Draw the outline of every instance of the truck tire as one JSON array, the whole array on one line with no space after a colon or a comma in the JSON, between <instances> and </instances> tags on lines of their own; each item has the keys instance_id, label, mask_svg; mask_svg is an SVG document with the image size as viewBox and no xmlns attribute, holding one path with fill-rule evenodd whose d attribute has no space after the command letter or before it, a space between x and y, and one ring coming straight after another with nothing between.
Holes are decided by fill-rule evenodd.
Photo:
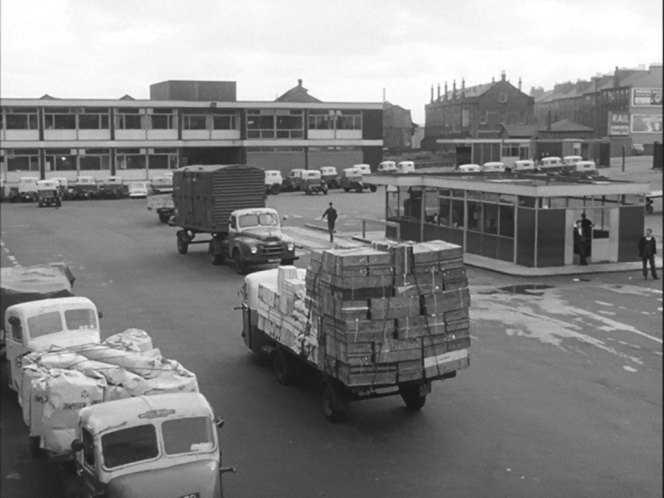
<instances>
[{"instance_id":1,"label":"truck tire","mask_svg":"<svg viewBox=\"0 0 664 498\"><path fill-rule=\"evenodd\" d=\"M223 265L225 261L225 257L223 252L216 252L215 247L214 241L210 241L208 248L208 254L211 264L216 265Z\"/></svg>"},{"instance_id":2,"label":"truck tire","mask_svg":"<svg viewBox=\"0 0 664 498\"><path fill-rule=\"evenodd\" d=\"M349 407L349 397L345 387L340 385L337 381L327 378L321 383L320 394L323 413L326 419L333 423L337 423L343 421L347 415Z\"/></svg>"},{"instance_id":3,"label":"truck tire","mask_svg":"<svg viewBox=\"0 0 664 498\"><path fill-rule=\"evenodd\" d=\"M356 184L355 189L356 192L361 193L363 191L363 187L362 184Z\"/></svg>"},{"instance_id":4,"label":"truck tire","mask_svg":"<svg viewBox=\"0 0 664 498\"><path fill-rule=\"evenodd\" d=\"M343 188L343 189L346 193L350 191L350 188L346 187Z\"/></svg>"},{"instance_id":5,"label":"truck tire","mask_svg":"<svg viewBox=\"0 0 664 498\"><path fill-rule=\"evenodd\" d=\"M369 187L371 192L376 192L377 188L377 186L376 185L372 185Z\"/></svg>"},{"instance_id":6,"label":"truck tire","mask_svg":"<svg viewBox=\"0 0 664 498\"><path fill-rule=\"evenodd\" d=\"M247 266L241 251L236 248L233 253L233 260L235 261L237 273L242 275L246 273L247 269Z\"/></svg>"},{"instance_id":7,"label":"truck tire","mask_svg":"<svg viewBox=\"0 0 664 498\"><path fill-rule=\"evenodd\" d=\"M426 399L426 394L420 394L420 389L418 385L410 385L406 386L399 386L399 392L406 406L409 411L418 411L425 405Z\"/></svg>"},{"instance_id":8,"label":"truck tire","mask_svg":"<svg viewBox=\"0 0 664 498\"><path fill-rule=\"evenodd\" d=\"M278 195L280 193L281 189L281 185L277 184L273 184L270 188L270 193L274 195Z\"/></svg>"},{"instance_id":9,"label":"truck tire","mask_svg":"<svg viewBox=\"0 0 664 498\"><path fill-rule=\"evenodd\" d=\"M283 266L288 266L293 265L295 260L293 259L282 259L280 263Z\"/></svg>"},{"instance_id":10,"label":"truck tire","mask_svg":"<svg viewBox=\"0 0 664 498\"><path fill-rule=\"evenodd\" d=\"M189 244L185 234L184 231L181 230L176 233L177 240L177 248L179 253L185 255L183 254L187 254L188 250L188 246Z\"/></svg>"},{"instance_id":11,"label":"truck tire","mask_svg":"<svg viewBox=\"0 0 664 498\"><path fill-rule=\"evenodd\" d=\"M165 224L169 221L170 217L171 216L167 213L159 213L158 216L161 223Z\"/></svg>"},{"instance_id":12,"label":"truck tire","mask_svg":"<svg viewBox=\"0 0 664 498\"><path fill-rule=\"evenodd\" d=\"M272 370L277 380L280 384L288 386L294 383L296 376L296 360L288 353L281 348L277 348L272 355Z\"/></svg>"}]
</instances>

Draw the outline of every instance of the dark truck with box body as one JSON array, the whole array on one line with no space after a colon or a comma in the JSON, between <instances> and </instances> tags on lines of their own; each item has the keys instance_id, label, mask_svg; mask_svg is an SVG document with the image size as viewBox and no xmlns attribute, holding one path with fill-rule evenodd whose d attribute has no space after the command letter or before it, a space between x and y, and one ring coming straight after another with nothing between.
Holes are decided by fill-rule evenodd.
<instances>
[{"instance_id":1,"label":"dark truck with box body","mask_svg":"<svg viewBox=\"0 0 664 498\"><path fill-rule=\"evenodd\" d=\"M187 254L189 244L208 243L208 256L212 264L219 265L230 259L235 261L238 271L243 273L247 266L272 263L291 264L296 259L294 242L282 233L278 214L275 210L265 207L265 185L263 169L241 164L226 165L195 165L183 167L175 171L173 177L173 192L174 214L170 225L181 227L177 232L177 247L180 254ZM209 234L211 238L204 240L195 240L199 234Z\"/></svg>"}]
</instances>

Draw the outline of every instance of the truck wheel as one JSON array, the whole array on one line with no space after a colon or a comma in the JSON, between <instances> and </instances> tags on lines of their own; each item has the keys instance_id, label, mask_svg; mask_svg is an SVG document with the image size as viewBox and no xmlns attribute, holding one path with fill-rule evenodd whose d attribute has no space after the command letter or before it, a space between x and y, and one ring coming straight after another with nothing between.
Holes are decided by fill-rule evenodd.
<instances>
[{"instance_id":1,"label":"truck wheel","mask_svg":"<svg viewBox=\"0 0 664 498\"><path fill-rule=\"evenodd\" d=\"M377 188L377 186L373 185L372 185L369 187L371 192L376 192Z\"/></svg>"},{"instance_id":2,"label":"truck wheel","mask_svg":"<svg viewBox=\"0 0 664 498\"><path fill-rule=\"evenodd\" d=\"M331 189L335 189L339 187L336 181L334 180L332 180L329 185L330 190Z\"/></svg>"},{"instance_id":3,"label":"truck wheel","mask_svg":"<svg viewBox=\"0 0 664 498\"><path fill-rule=\"evenodd\" d=\"M305 191L306 196L307 195L311 195L313 192L311 188L309 187L307 187Z\"/></svg>"},{"instance_id":4,"label":"truck wheel","mask_svg":"<svg viewBox=\"0 0 664 498\"><path fill-rule=\"evenodd\" d=\"M187 254L188 250L188 246L189 244L186 238L184 231L183 232L182 230L177 232L177 248L179 253L185 255L183 254Z\"/></svg>"},{"instance_id":5,"label":"truck wheel","mask_svg":"<svg viewBox=\"0 0 664 498\"><path fill-rule=\"evenodd\" d=\"M327 187L323 187L322 191L324 195L327 195L328 193L328 189Z\"/></svg>"},{"instance_id":6,"label":"truck wheel","mask_svg":"<svg viewBox=\"0 0 664 498\"><path fill-rule=\"evenodd\" d=\"M167 213L159 213L158 218L159 216L159 221L164 224L165 224L169 221L170 217L171 216Z\"/></svg>"},{"instance_id":7,"label":"truck wheel","mask_svg":"<svg viewBox=\"0 0 664 498\"><path fill-rule=\"evenodd\" d=\"M349 398L343 386L335 386L336 382L331 379L327 379L322 382L320 391L321 397L322 408L325 418L331 422L336 423L343 421L346 417L349 406Z\"/></svg>"},{"instance_id":8,"label":"truck wheel","mask_svg":"<svg viewBox=\"0 0 664 498\"><path fill-rule=\"evenodd\" d=\"M37 458L41 457L43 453L40 444L40 436L29 436L29 446L30 452L33 458Z\"/></svg>"},{"instance_id":9,"label":"truck wheel","mask_svg":"<svg viewBox=\"0 0 664 498\"><path fill-rule=\"evenodd\" d=\"M283 385L290 385L294 383L296 375L296 368L295 359L293 358L281 348L277 348L272 357L272 370L278 382Z\"/></svg>"},{"instance_id":10,"label":"truck wheel","mask_svg":"<svg viewBox=\"0 0 664 498\"><path fill-rule=\"evenodd\" d=\"M216 265L220 265L224 264L225 259L224 254L220 252L216 252L213 241L210 241L208 248L208 254L211 264Z\"/></svg>"},{"instance_id":11,"label":"truck wheel","mask_svg":"<svg viewBox=\"0 0 664 498\"><path fill-rule=\"evenodd\" d=\"M283 266L289 266L294 264L294 259L282 259L280 263Z\"/></svg>"},{"instance_id":12,"label":"truck wheel","mask_svg":"<svg viewBox=\"0 0 664 498\"><path fill-rule=\"evenodd\" d=\"M363 190L363 186L361 184L357 184L355 187L355 191L359 193L361 193Z\"/></svg>"},{"instance_id":13,"label":"truck wheel","mask_svg":"<svg viewBox=\"0 0 664 498\"><path fill-rule=\"evenodd\" d=\"M343 189L346 193L350 191L350 188L344 187Z\"/></svg>"},{"instance_id":14,"label":"truck wheel","mask_svg":"<svg viewBox=\"0 0 664 498\"><path fill-rule=\"evenodd\" d=\"M277 184L273 184L270 188L270 193L274 195L278 195L280 193L281 189L281 185Z\"/></svg>"},{"instance_id":15,"label":"truck wheel","mask_svg":"<svg viewBox=\"0 0 664 498\"><path fill-rule=\"evenodd\" d=\"M242 275L246 273L247 267L246 263L242 254L240 250L236 249L234 250L233 257L236 265L236 269L237 273Z\"/></svg>"},{"instance_id":16,"label":"truck wheel","mask_svg":"<svg viewBox=\"0 0 664 498\"><path fill-rule=\"evenodd\" d=\"M425 405L426 399L426 394L420 394L420 390L418 385L412 385L408 386L399 386L399 392L408 410L413 411L418 411Z\"/></svg>"}]
</instances>

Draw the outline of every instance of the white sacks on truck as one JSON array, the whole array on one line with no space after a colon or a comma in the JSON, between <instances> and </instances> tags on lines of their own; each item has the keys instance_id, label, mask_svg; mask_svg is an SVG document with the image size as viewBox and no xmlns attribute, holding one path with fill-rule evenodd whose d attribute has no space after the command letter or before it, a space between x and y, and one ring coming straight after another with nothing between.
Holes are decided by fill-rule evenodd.
<instances>
[{"instance_id":1,"label":"white sacks on truck","mask_svg":"<svg viewBox=\"0 0 664 498\"><path fill-rule=\"evenodd\" d=\"M97 403L136 396L166 393L198 392L197 377L175 360L163 358L158 349L154 349L147 333L137 329L129 329L125 332L113 336L99 344L86 345L70 349L53 349L43 352L30 353L23 358L20 400L23 410L23 419L30 429L30 435L41 437L41 447L56 453L67 451L74 437L79 409Z\"/></svg>"}]
</instances>

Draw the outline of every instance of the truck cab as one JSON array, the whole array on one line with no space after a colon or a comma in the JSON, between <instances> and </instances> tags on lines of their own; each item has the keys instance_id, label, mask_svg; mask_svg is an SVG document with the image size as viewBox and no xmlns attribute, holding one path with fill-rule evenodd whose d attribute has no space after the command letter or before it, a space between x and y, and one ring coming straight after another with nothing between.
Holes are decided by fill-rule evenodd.
<instances>
[{"instance_id":1,"label":"truck cab","mask_svg":"<svg viewBox=\"0 0 664 498\"><path fill-rule=\"evenodd\" d=\"M396 173L397 171L397 166L395 161L387 160L389 161L383 161L378 164L377 171L380 173Z\"/></svg>"},{"instance_id":2,"label":"truck cab","mask_svg":"<svg viewBox=\"0 0 664 498\"><path fill-rule=\"evenodd\" d=\"M148 188L148 192L146 197L147 201L147 209L156 212L161 223L167 223L174 213L174 205L172 193L173 191L173 179L172 175L163 175L152 178Z\"/></svg>"},{"instance_id":3,"label":"truck cab","mask_svg":"<svg viewBox=\"0 0 664 498\"><path fill-rule=\"evenodd\" d=\"M99 188L93 176L78 176L76 180L69 188L69 192L72 198L77 199L93 199L97 197Z\"/></svg>"},{"instance_id":4,"label":"truck cab","mask_svg":"<svg viewBox=\"0 0 664 498\"><path fill-rule=\"evenodd\" d=\"M283 181L282 189L285 191L291 191L299 189L299 180L304 169L300 168L294 168L296 169L291 169L287 177Z\"/></svg>"},{"instance_id":5,"label":"truck cab","mask_svg":"<svg viewBox=\"0 0 664 498\"><path fill-rule=\"evenodd\" d=\"M103 496L107 498L127 498L139 495L143 498L179 497L216 498L222 496L221 472L235 470L221 468L221 453L217 429L224 422L215 418L209 403L201 393L173 393L136 397L90 405L79 411L76 438L71 445L76 461L76 474L68 484L69 492L75 496Z\"/></svg>"},{"instance_id":6,"label":"truck cab","mask_svg":"<svg viewBox=\"0 0 664 498\"><path fill-rule=\"evenodd\" d=\"M283 178L280 170L265 170L265 185L267 194L278 195L281 190L283 182Z\"/></svg>"},{"instance_id":7,"label":"truck cab","mask_svg":"<svg viewBox=\"0 0 664 498\"><path fill-rule=\"evenodd\" d=\"M291 266L296 258L294 241L288 237L282 232L278 212L272 208L248 208L234 211L230 214L228 233L226 237L214 236L210 242L209 249L209 255L212 263L216 265L223 264L226 258L233 259L239 273L244 273L249 265L278 263Z\"/></svg>"},{"instance_id":8,"label":"truck cab","mask_svg":"<svg viewBox=\"0 0 664 498\"><path fill-rule=\"evenodd\" d=\"M363 190L368 189L372 192L374 192L378 189L375 185L369 184L364 181L363 175L367 174L371 174L370 166L367 164L357 164L352 167L343 169L341 180L341 186L345 192L349 192L351 190L358 192L362 192Z\"/></svg>"},{"instance_id":9,"label":"truck cab","mask_svg":"<svg viewBox=\"0 0 664 498\"><path fill-rule=\"evenodd\" d=\"M37 195L38 207L52 206L59 207L61 206L61 202L59 190L59 184L57 180L51 179L47 180L38 180L38 186Z\"/></svg>"},{"instance_id":10,"label":"truck cab","mask_svg":"<svg viewBox=\"0 0 664 498\"><path fill-rule=\"evenodd\" d=\"M6 345L10 388L16 391L20 390L22 357L31 352L46 350L53 346L65 348L100 342L99 313L94 303L89 298L73 296L25 302L8 307L5 314Z\"/></svg>"},{"instance_id":11,"label":"truck cab","mask_svg":"<svg viewBox=\"0 0 664 498\"><path fill-rule=\"evenodd\" d=\"M310 195L314 193L322 193L327 196L328 190L327 184L322 178L321 170L304 170L301 174L299 185L299 190L304 191L306 195Z\"/></svg>"},{"instance_id":12,"label":"truck cab","mask_svg":"<svg viewBox=\"0 0 664 498\"><path fill-rule=\"evenodd\" d=\"M10 195L10 200L14 202L16 201L27 202L33 202L37 200L38 190L38 183L39 179L36 177L21 177L18 181L18 185L14 195Z\"/></svg>"},{"instance_id":13,"label":"truck cab","mask_svg":"<svg viewBox=\"0 0 664 498\"><path fill-rule=\"evenodd\" d=\"M337 169L335 166L324 166L320 168L322 178L330 189L334 189L339 188L339 179Z\"/></svg>"},{"instance_id":14,"label":"truck cab","mask_svg":"<svg viewBox=\"0 0 664 498\"><path fill-rule=\"evenodd\" d=\"M403 174L414 173L415 171L415 165L413 161L400 161L396 166L397 172Z\"/></svg>"}]
</instances>

